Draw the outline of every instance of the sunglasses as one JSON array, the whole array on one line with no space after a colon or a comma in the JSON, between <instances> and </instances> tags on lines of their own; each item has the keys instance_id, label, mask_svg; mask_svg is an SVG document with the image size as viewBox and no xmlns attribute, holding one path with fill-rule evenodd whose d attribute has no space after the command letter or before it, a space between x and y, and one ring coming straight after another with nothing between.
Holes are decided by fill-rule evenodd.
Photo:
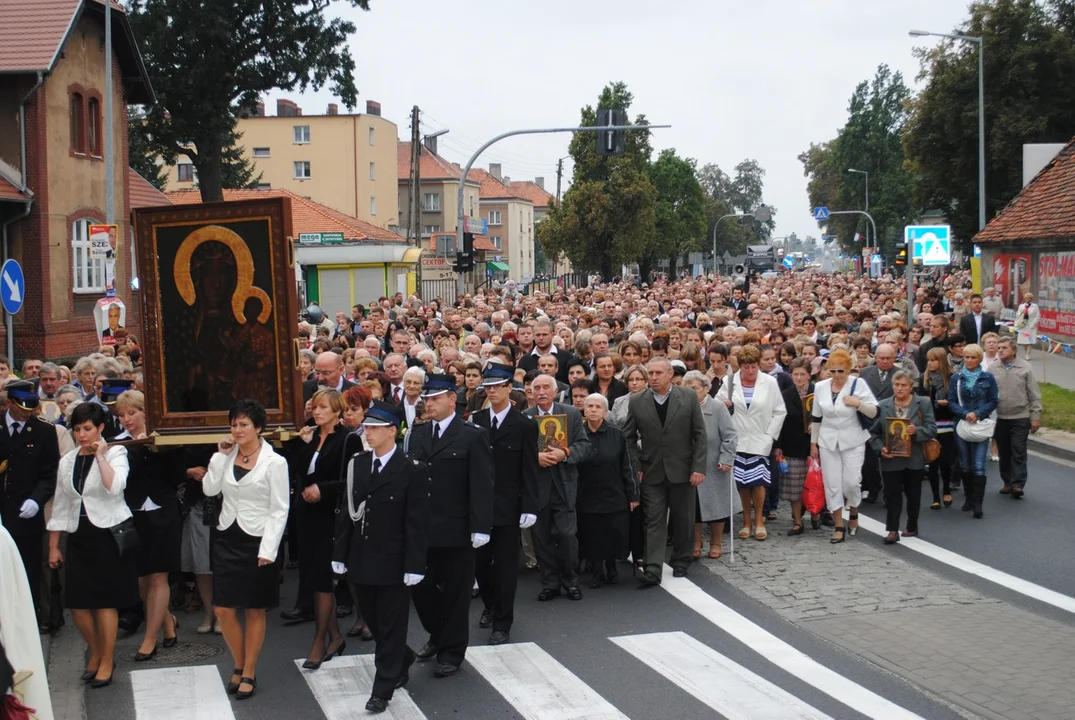
<instances>
[{"instance_id":1,"label":"sunglasses","mask_svg":"<svg viewBox=\"0 0 1075 720\"><path fill-rule=\"evenodd\" d=\"M830 372L834 374L845 374L849 371L842 369L831 369Z\"/></svg>"}]
</instances>

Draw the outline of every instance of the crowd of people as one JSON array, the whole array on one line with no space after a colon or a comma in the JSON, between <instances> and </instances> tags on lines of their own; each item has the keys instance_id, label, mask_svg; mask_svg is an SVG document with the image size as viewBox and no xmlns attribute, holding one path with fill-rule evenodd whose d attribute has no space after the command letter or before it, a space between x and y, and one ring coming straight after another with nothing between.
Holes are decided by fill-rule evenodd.
<instances>
[{"instance_id":1,"label":"crowd of people","mask_svg":"<svg viewBox=\"0 0 1075 720\"><path fill-rule=\"evenodd\" d=\"M790 542L804 542L824 525L832 545L857 534L860 505L884 500L888 544L919 534L922 486L928 477L932 509L943 512L961 489L964 511L982 519L988 460L999 461L1003 495L1017 500L1027 492L1027 435L1038 428L1042 395L1019 346L1033 346L1037 313L1031 296L1011 333L1000 320L995 292L972 293L967 273L955 272L907 299L902 280L839 274L788 273L769 279L694 278L638 284L619 281L524 295L509 286L462 296L453 304L395 296L328 315L312 303L297 326L306 420L292 440L275 447L262 437L267 414L256 398L239 401L230 412L231 436L214 447L149 449L138 341L127 335L70 365L26 359L20 377L0 358L6 417L0 435L5 475L2 519L23 558L42 632L58 630L66 607L88 647L84 680L95 689L112 683L116 632L145 626L137 662L177 643L178 610L203 614L197 632L222 634L235 662L227 690L241 700L254 695L267 611L279 606L282 572L297 567L298 589L281 616L287 623L312 622L315 630L304 666L310 672L345 650L348 637L375 642L376 676L367 709L381 713L416 661L433 661L436 678L457 673L470 640L469 605L477 597L491 644L509 643L520 570L540 571L539 601L582 600L584 591L618 582L625 566L643 588L660 585L665 565L684 578L696 559L722 557L724 533L766 542L781 500L791 507ZM820 466L825 503L808 509L803 494L812 463ZM415 652L405 644L411 601L429 641Z\"/></svg>"}]
</instances>

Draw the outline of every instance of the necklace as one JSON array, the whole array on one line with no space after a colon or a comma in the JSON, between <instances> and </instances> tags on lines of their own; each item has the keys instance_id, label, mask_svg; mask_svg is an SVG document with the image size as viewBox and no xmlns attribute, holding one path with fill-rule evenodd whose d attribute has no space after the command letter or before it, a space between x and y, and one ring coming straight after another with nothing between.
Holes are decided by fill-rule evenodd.
<instances>
[{"instance_id":1,"label":"necklace","mask_svg":"<svg viewBox=\"0 0 1075 720\"><path fill-rule=\"evenodd\" d=\"M257 455L261 448L261 444L259 443L256 449L248 454L244 454L240 448L240 455L242 455L242 463L249 463L251 457Z\"/></svg>"}]
</instances>

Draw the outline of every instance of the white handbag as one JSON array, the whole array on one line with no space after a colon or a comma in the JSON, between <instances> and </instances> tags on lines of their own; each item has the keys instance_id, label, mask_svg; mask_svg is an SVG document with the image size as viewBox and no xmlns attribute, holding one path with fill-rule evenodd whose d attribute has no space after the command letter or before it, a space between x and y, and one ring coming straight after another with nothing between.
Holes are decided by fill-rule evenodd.
<instances>
[{"instance_id":1,"label":"white handbag","mask_svg":"<svg viewBox=\"0 0 1075 720\"><path fill-rule=\"evenodd\" d=\"M959 420L956 426L956 434L966 442L975 443L979 443L991 439L995 431L996 421L994 417L979 419L974 423L970 423L965 420ZM957 379L957 396L962 407L961 388Z\"/></svg>"}]
</instances>

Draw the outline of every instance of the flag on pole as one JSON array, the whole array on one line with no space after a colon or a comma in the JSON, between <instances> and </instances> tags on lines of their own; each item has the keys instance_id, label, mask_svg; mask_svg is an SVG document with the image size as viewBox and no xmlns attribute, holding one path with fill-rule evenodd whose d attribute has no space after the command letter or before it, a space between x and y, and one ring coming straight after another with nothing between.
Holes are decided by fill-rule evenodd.
<instances>
[{"instance_id":1,"label":"flag on pole","mask_svg":"<svg viewBox=\"0 0 1075 720\"><path fill-rule=\"evenodd\" d=\"M862 238L861 234L856 232L854 238L854 242L859 243L857 242L861 242Z\"/></svg>"}]
</instances>

